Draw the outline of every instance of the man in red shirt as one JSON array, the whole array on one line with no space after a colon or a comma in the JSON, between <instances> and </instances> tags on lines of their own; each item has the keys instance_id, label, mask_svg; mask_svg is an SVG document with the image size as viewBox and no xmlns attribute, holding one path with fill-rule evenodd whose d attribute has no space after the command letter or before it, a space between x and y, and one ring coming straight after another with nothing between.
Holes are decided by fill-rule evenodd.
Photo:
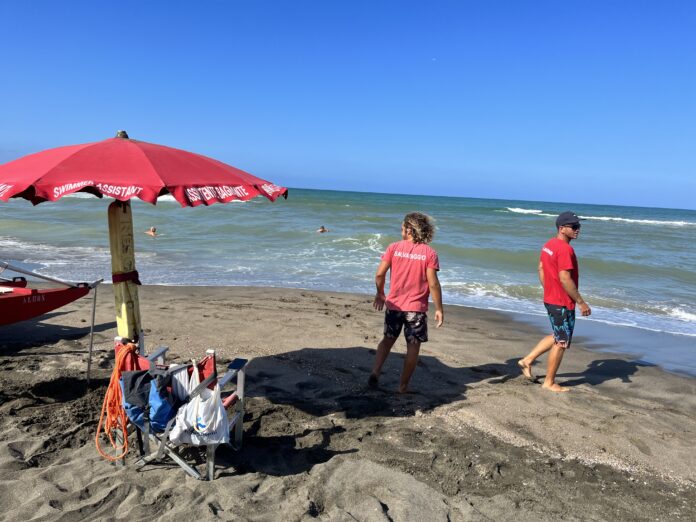
<instances>
[{"instance_id":1,"label":"man in red shirt","mask_svg":"<svg viewBox=\"0 0 696 522\"><path fill-rule=\"evenodd\" d=\"M581 227L579 218L575 213L567 211L560 214L556 219L557 235L546 243L541 251L538 269L540 281L544 290L544 302L554 333L543 338L528 355L517 362L526 378L532 380L531 366L538 357L550 350L547 373L542 387L555 392L565 392L569 389L554 382L565 350L570 347L575 323L575 306L579 306L583 316L589 316L591 312L590 306L585 302L578 290L579 275L578 262L570 242L578 237Z\"/></svg>"},{"instance_id":2,"label":"man in red shirt","mask_svg":"<svg viewBox=\"0 0 696 522\"><path fill-rule=\"evenodd\" d=\"M434 234L434 226L431 218L425 214L414 212L406 215L401 226L402 241L390 244L383 256L375 277L377 290L373 305L376 310L380 311L386 306L383 338L379 344L372 372L369 377L368 384L373 387L377 386L382 367L402 329L407 343L407 352L400 380L399 393L407 393L410 379L416 367L421 343L428 341L427 322L428 298L431 293L436 310L435 317L438 327L442 326L444 319L441 289L437 274L439 263L437 253L429 246ZM391 269L389 297L384 294L386 274Z\"/></svg>"}]
</instances>

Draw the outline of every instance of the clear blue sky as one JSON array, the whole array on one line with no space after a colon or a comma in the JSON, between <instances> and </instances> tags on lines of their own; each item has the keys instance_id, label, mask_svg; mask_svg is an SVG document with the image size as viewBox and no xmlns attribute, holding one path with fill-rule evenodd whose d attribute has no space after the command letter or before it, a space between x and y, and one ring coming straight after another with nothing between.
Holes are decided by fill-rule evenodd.
<instances>
[{"instance_id":1,"label":"clear blue sky","mask_svg":"<svg viewBox=\"0 0 696 522\"><path fill-rule=\"evenodd\" d=\"M109 138L119 129L126 129L133 138L178 147L212 156L289 187L696 208L696 4L695 0L439 1L320 0L172 1L91 1L1 0L0 13L0 163L46 148Z\"/></svg>"}]
</instances>

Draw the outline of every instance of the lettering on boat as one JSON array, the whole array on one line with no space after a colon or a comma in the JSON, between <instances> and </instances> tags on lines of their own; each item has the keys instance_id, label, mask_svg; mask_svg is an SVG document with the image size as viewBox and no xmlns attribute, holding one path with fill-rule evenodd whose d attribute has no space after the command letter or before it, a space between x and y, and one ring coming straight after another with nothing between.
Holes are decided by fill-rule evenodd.
<instances>
[{"instance_id":1,"label":"lettering on boat","mask_svg":"<svg viewBox=\"0 0 696 522\"><path fill-rule=\"evenodd\" d=\"M32 295L26 296L22 298L22 304L31 304L41 302L45 302L46 300L46 296L42 294L36 294Z\"/></svg>"}]
</instances>

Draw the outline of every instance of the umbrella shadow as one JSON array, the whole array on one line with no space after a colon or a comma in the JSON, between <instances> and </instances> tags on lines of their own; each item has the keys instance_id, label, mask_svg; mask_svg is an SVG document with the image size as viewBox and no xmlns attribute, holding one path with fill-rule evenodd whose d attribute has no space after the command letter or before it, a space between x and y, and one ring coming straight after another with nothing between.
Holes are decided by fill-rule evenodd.
<instances>
[{"instance_id":1,"label":"umbrella shadow","mask_svg":"<svg viewBox=\"0 0 696 522\"><path fill-rule=\"evenodd\" d=\"M557 374L561 378L571 378L571 380L562 382L562 385L571 387L583 384L597 385L611 380L618 379L623 383L631 383L631 376L638 372L639 368L644 367L653 367L657 365L640 361L631 361L620 359L598 359L591 362L583 372L567 373Z\"/></svg>"},{"instance_id":2,"label":"umbrella shadow","mask_svg":"<svg viewBox=\"0 0 696 522\"><path fill-rule=\"evenodd\" d=\"M356 453L359 449L334 450L330 449L332 437L345 433L345 429L338 426L328 428L306 429L296 434L267 436L259 434L262 419L258 419L245 431L242 451L235 452L228 446L220 447L217 460L225 469L218 476L241 475L249 473L261 473L274 476L289 476L309 471L314 466L328 461L337 455Z\"/></svg>"},{"instance_id":3,"label":"umbrella shadow","mask_svg":"<svg viewBox=\"0 0 696 522\"><path fill-rule=\"evenodd\" d=\"M392 353L385 363L378 389L368 387L367 382L375 356L375 350L361 346L341 348L306 348L275 355L255 358L247 364L245 393L248 401L243 450L238 453L221 447L217 461L231 469L223 474L261 473L278 476L293 475L310 470L314 465L325 462L337 455L360 451L357 447L346 446L345 440L359 441L381 417L407 418L449 403L465 400L468 386L479 381L520 376L515 360L469 367L451 367L432 355L421 355L410 385L415 393L400 395L396 393L404 358L404 353ZM334 415L353 420L367 420L367 423L336 425Z\"/></svg>"},{"instance_id":4,"label":"umbrella shadow","mask_svg":"<svg viewBox=\"0 0 696 522\"><path fill-rule=\"evenodd\" d=\"M263 397L275 404L292 406L315 417L320 417L334 413L342 413L346 418L355 419L380 416L389 417L403 417L412 416L418 411L424 412L458 400L465 400L467 386L476 382L502 376L509 379L520 374L514 360L471 367L451 367L432 356L421 354L418 365L410 384L413 393L401 395L396 393L404 358L404 353L392 353L385 364L378 388L370 388L366 383L374 360L375 350L361 346L341 348L304 348L299 350L251 360L247 367L247 388L246 393L248 397Z\"/></svg>"},{"instance_id":5,"label":"umbrella shadow","mask_svg":"<svg viewBox=\"0 0 696 522\"><path fill-rule=\"evenodd\" d=\"M91 326L87 323L84 327L77 327L45 323L46 319L62 316L70 312L53 312L34 319L0 327L0 345L3 355L12 355L24 349L34 348L67 340L74 341L89 335ZM94 324L94 334L116 329L116 321Z\"/></svg>"},{"instance_id":6,"label":"umbrella shadow","mask_svg":"<svg viewBox=\"0 0 696 522\"><path fill-rule=\"evenodd\" d=\"M21 384L4 382L4 387L0 392L0 405L22 399L22 403L9 409L12 415L26 408L35 408L40 406L71 403L88 395L92 390L98 397L100 388L105 387L109 384L109 378L93 378L89 388L86 387L85 379L78 377L69 377L62 376L48 381L40 381L28 387L22 383ZM82 415L90 415L91 411L87 410Z\"/></svg>"}]
</instances>

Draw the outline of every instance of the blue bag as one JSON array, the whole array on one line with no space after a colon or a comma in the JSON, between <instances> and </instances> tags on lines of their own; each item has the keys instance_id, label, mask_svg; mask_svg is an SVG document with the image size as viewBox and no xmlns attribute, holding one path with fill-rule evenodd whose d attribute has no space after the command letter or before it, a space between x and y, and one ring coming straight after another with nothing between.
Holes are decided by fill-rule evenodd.
<instances>
[{"instance_id":1,"label":"blue bag","mask_svg":"<svg viewBox=\"0 0 696 522\"><path fill-rule=\"evenodd\" d=\"M140 371L130 371L122 372L122 378L120 382L123 395L123 406L130 421L143 430L147 420L151 431L158 432L164 431L168 422L177 415L173 397L167 388L171 385L171 377L168 373L158 374L145 370Z\"/></svg>"}]
</instances>

